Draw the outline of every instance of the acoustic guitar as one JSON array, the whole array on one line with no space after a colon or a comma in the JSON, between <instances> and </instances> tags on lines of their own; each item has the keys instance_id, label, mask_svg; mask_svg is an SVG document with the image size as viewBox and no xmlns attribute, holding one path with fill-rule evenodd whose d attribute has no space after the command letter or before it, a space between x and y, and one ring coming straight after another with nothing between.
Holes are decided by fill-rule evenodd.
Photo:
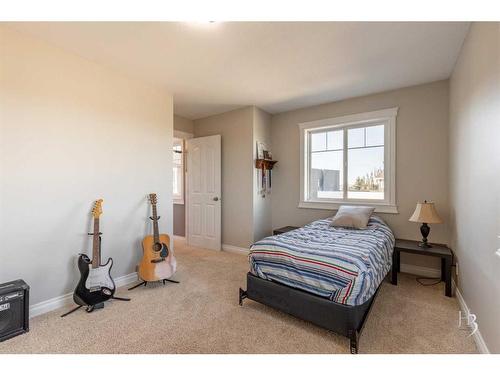
<instances>
[{"instance_id":1,"label":"acoustic guitar","mask_svg":"<svg viewBox=\"0 0 500 375\"><path fill-rule=\"evenodd\" d=\"M73 297L75 303L81 306L94 306L108 300L113 297L116 289L115 284L110 273L113 261L110 257L105 264L101 264L101 241L99 229L99 219L102 212L102 204L103 200L100 199L96 201L92 210L93 221L93 233L90 234L93 236L92 253L92 260L85 254L79 254L78 261L78 266L80 273L80 279L74 292Z\"/></svg>"},{"instance_id":2,"label":"acoustic guitar","mask_svg":"<svg viewBox=\"0 0 500 375\"><path fill-rule=\"evenodd\" d=\"M170 237L166 234L159 234L158 220L161 218L157 215L157 197L154 192L149 195L149 200L152 207L152 215L150 218L153 222L153 234L145 237L142 242L143 250L143 257L138 267L138 275L142 280L147 282L164 280L169 278L176 272L176 260L172 251L169 247L170 241Z\"/></svg>"}]
</instances>

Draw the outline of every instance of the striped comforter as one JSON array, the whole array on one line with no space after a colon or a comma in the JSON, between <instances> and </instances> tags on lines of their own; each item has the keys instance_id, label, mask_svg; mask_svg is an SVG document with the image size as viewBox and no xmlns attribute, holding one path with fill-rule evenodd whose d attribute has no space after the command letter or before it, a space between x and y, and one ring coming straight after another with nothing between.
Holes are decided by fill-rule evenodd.
<instances>
[{"instance_id":1,"label":"striped comforter","mask_svg":"<svg viewBox=\"0 0 500 375\"><path fill-rule=\"evenodd\" d=\"M327 219L315 221L299 229L279 235L265 238L252 245L249 256L251 273L263 279L274 281L312 293L346 305L360 305L369 299L374 293L391 267L394 238L392 231L380 218L372 215L366 229L349 229L330 227L331 219Z\"/></svg>"}]
</instances>

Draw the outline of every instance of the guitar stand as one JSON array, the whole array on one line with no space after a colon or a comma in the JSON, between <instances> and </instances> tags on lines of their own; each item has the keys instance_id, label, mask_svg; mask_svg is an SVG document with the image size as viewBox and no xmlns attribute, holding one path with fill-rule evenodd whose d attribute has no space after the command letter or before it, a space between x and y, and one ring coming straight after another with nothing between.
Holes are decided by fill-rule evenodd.
<instances>
[{"instance_id":1,"label":"guitar stand","mask_svg":"<svg viewBox=\"0 0 500 375\"><path fill-rule=\"evenodd\" d=\"M69 315L74 312L83 307L82 305L78 305L78 306L67 312L61 315L60 317L63 318L68 315Z\"/></svg>"},{"instance_id":2,"label":"guitar stand","mask_svg":"<svg viewBox=\"0 0 500 375\"><path fill-rule=\"evenodd\" d=\"M113 297L110 298L114 300L125 301L131 301L131 299L130 298L118 297L113 296Z\"/></svg>"},{"instance_id":3,"label":"guitar stand","mask_svg":"<svg viewBox=\"0 0 500 375\"><path fill-rule=\"evenodd\" d=\"M146 281L142 281L142 282L128 289L129 291L134 289L140 286L146 286L148 282ZM164 279L162 280L158 280L163 282L163 284L164 286L166 282L169 282L178 284L181 282L174 280L168 279Z\"/></svg>"},{"instance_id":4,"label":"guitar stand","mask_svg":"<svg viewBox=\"0 0 500 375\"><path fill-rule=\"evenodd\" d=\"M104 308L104 302L102 302L98 304L85 306L85 310L88 313L90 313L97 309L101 309ZM63 318L75 312L81 308L85 305L78 305L78 306L67 312L61 315L60 317ZM114 296L109 299L111 299L121 301L131 301L131 299L130 298L116 297Z\"/></svg>"},{"instance_id":5,"label":"guitar stand","mask_svg":"<svg viewBox=\"0 0 500 375\"><path fill-rule=\"evenodd\" d=\"M91 305L85 306L85 312L90 313L96 309L100 309L104 307L104 303L100 303L95 305ZM78 306L67 312L61 315L60 317L63 318L75 312L81 308L84 307L83 305L78 305Z\"/></svg>"},{"instance_id":6,"label":"guitar stand","mask_svg":"<svg viewBox=\"0 0 500 375\"><path fill-rule=\"evenodd\" d=\"M86 312L89 313L93 312L96 309L100 309L104 308L104 302L101 302L94 305L89 305L85 306L85 308ZM78 305L78 306L67 312L61 315L60 317L63 318L75 312L81 308L85 305ZM115 297L114 295L109 298L112 299L122 301L131 301L131 298ZM102 239L101 238L102 232L100 232L96 234L98 234L99 238L99 251L101 248L101 243ZM96 233L93 233L89 232L88 235L91 236L95 235Z\"/></svg>"}]
</instances>

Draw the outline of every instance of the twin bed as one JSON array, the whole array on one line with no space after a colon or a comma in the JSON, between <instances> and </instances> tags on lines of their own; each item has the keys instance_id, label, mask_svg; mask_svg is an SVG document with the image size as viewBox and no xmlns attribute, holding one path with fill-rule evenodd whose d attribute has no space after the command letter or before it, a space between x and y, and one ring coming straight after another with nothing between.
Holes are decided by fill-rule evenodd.
<instances>
[{"instance_id":1,"label":"twin bed","mask_svg":"<svg viewBox=\"0 0 500 375\"><path fill-rule=\"evenodd\" d=\"M247 291L240 289L240 306L245 297L275 308L350 338L350 353L358 353L358 339L382 281L391 268L394 237L389 227L379 217L371 216L366 229L350 229L331 226L331 219L318 220L298 229L279 235L265 238L252 245L249 256L250 271L247 275Z\"/></svg>"}]
</instances>

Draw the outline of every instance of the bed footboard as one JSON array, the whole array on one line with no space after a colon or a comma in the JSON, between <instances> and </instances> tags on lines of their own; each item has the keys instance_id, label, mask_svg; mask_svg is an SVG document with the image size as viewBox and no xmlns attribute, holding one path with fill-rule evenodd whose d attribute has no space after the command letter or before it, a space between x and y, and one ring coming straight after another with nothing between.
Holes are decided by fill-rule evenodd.
<instances>
[{"instance_id":1,"label":"bed footboard","mask_svg":"<svg viewBox=\"0 0 500 375\"><path fill-rule=\"evenodd\" d=\"M345 305L278 283L262 279L248 273L247 276L247 290L245 291L240 288L239 293L239 304L242 305L244 299L247 298L277 309L296 317L310 322L316 325L350 338L350 352L354 354L358 352L358 345L359 337L378 291L367 301L363 304L358 306L353 306Z\"/></svg>"}]
</instances>

